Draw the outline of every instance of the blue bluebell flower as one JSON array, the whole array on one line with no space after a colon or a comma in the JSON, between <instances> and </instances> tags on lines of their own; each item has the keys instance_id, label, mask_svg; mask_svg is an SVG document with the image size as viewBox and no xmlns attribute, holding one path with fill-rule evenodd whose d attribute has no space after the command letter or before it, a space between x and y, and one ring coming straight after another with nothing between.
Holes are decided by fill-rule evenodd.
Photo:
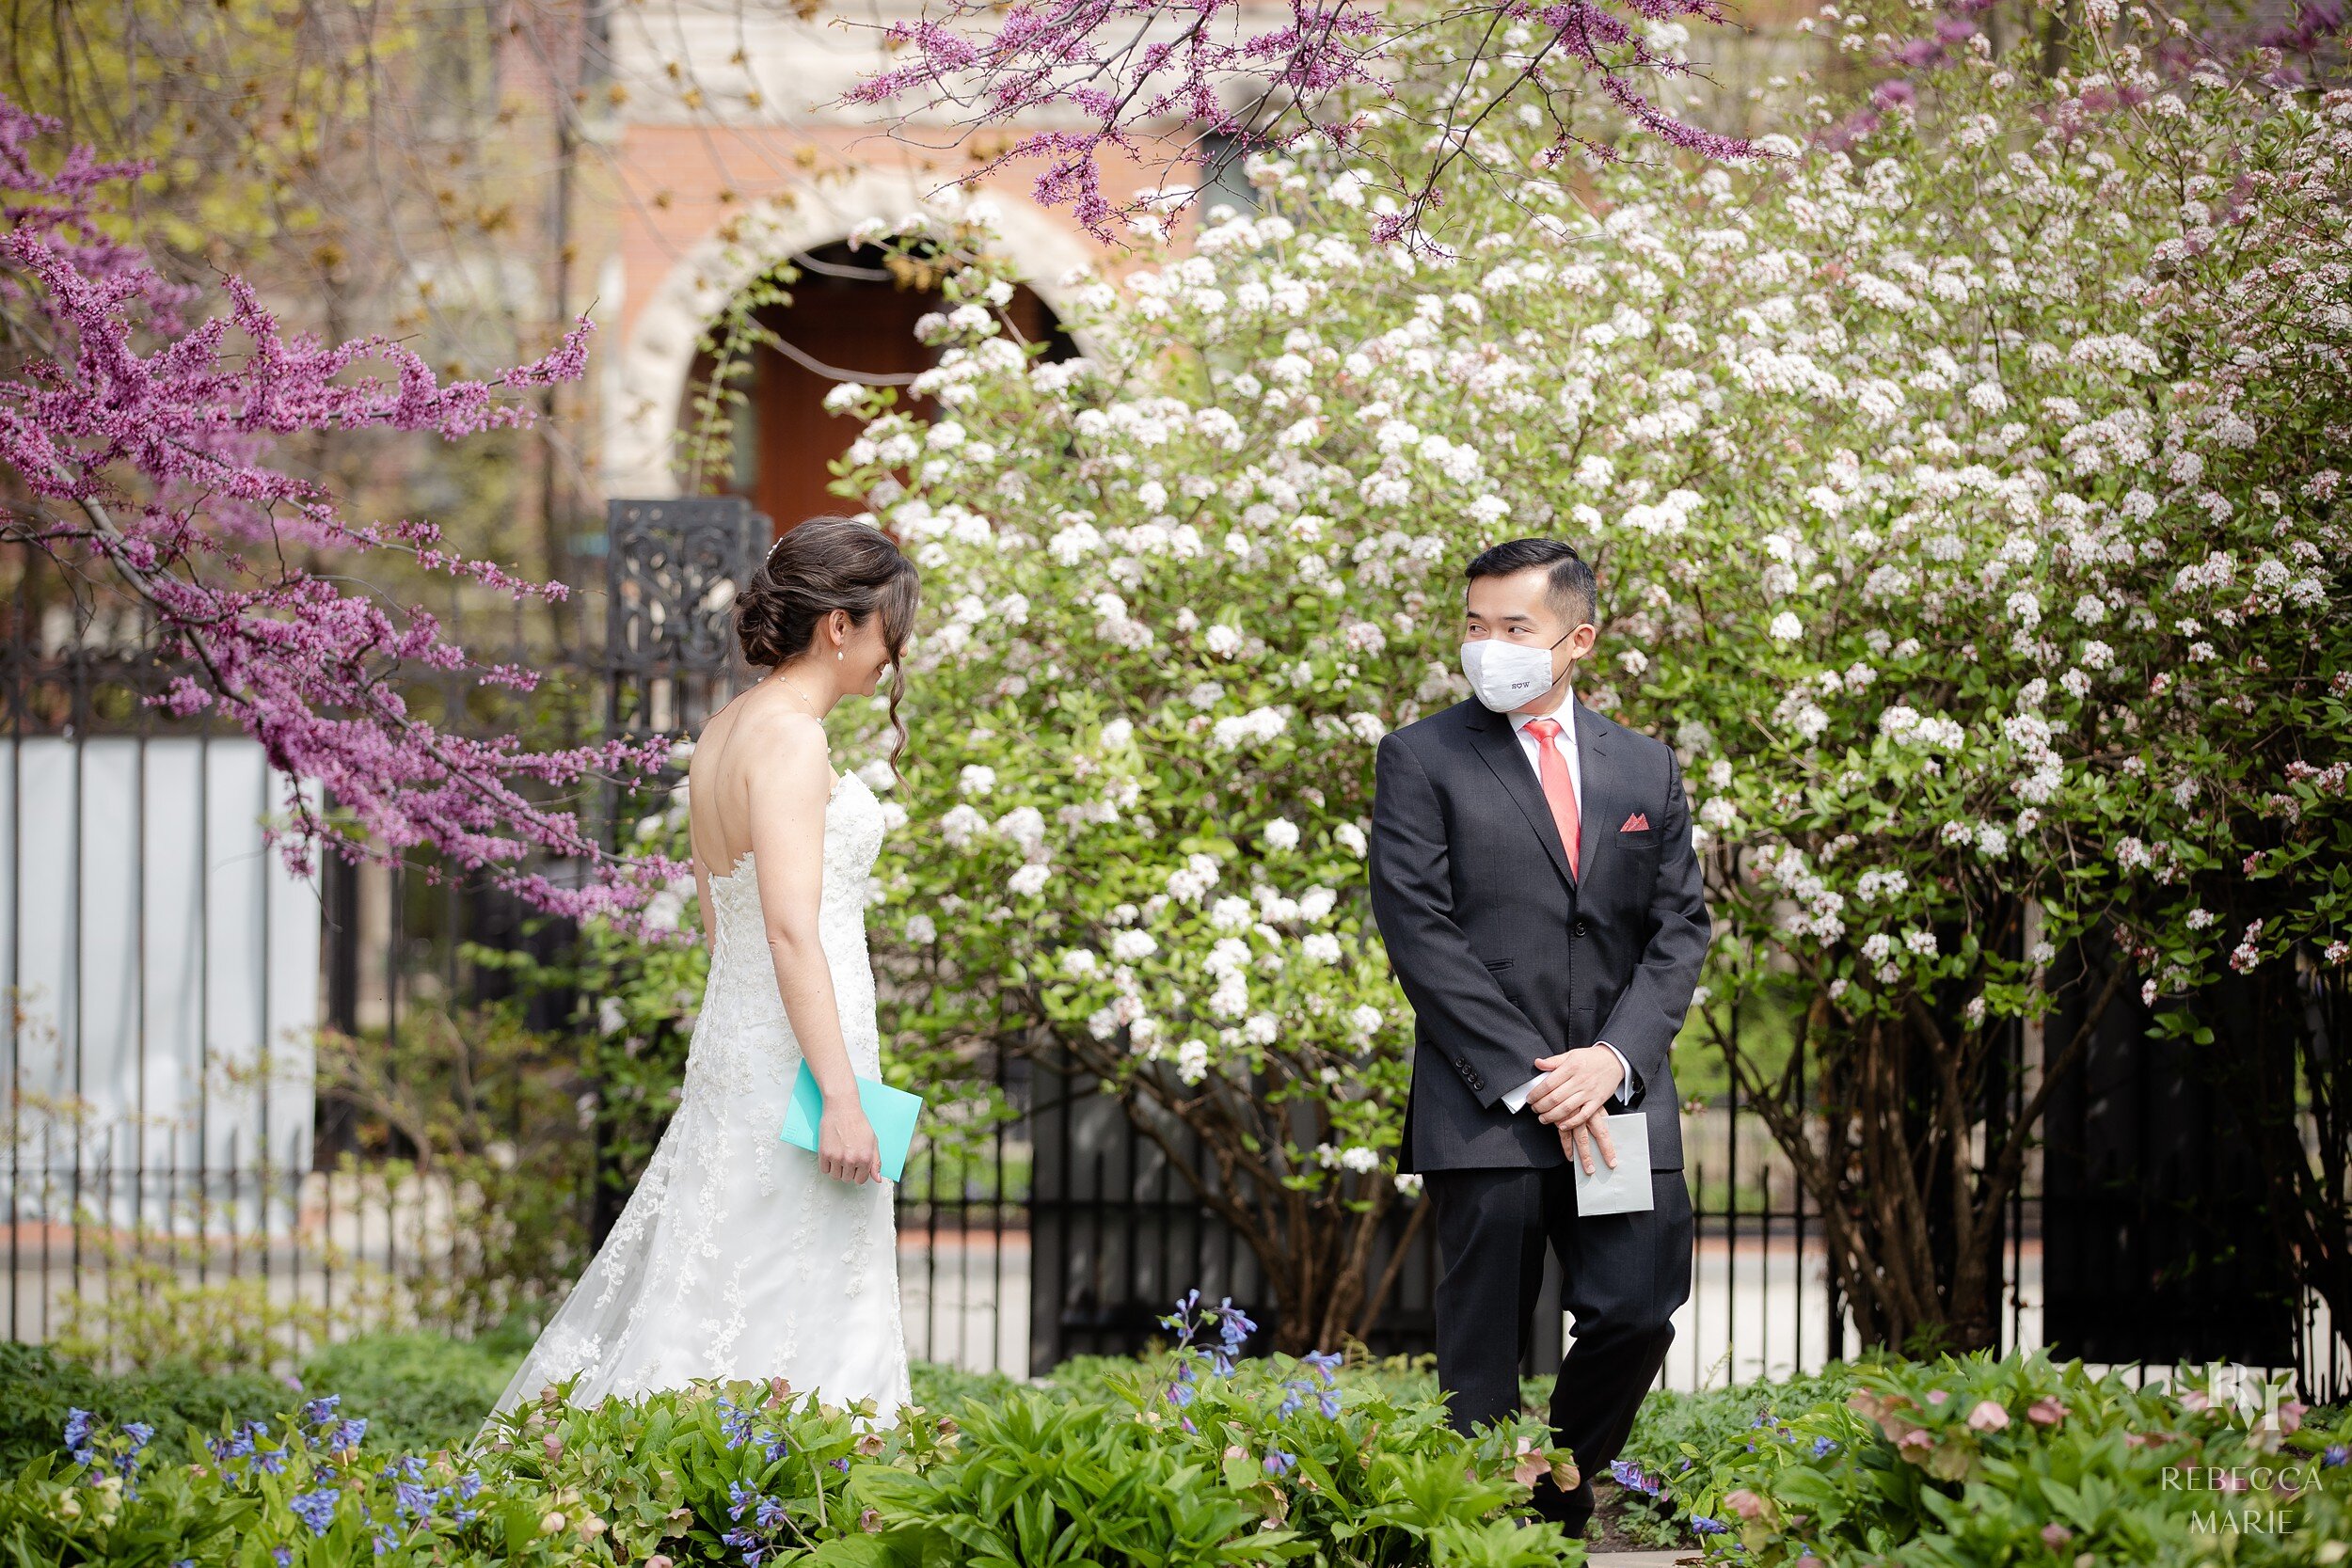
<instances>
[{"instance_id":1,"label":"blue bluebell flower","mask_svg":"<svg viewBox=\"0 0 2352 1568\"><path fill-rule=\"evenodd\" d=\"M1835 1439L1826 1435L1817 1436L1812 1446L1812 1454L1816 1459L1824 1457L1837 1449L1838 1445Z\"/></svg>"},{"instance_id":2,"label":"blue bluebell flower","mask_svg":"<svg viewBox=\"0 0 2352 1568\"><path fill-rule=\"evenodd\" d=\"M327 1433L325 1446L331 1451L358 1448L370 1424L366 1417L342 1419Z\"/></svg>"},{"instance_id":3,"label":"blue bluebell flower","mask_svg":"<svg viewBox=\"0 0 2352 1568\"><path fill-rule=\"evenodd\" d=\"M87 1464L91 1463L91 1450L88 1440L94 1420L92 1413L76 1407L71 1407L63 1429L63 1444L77 1463Z\"/></svg>"},{"instance_id":4,"label":"blue bluebell flower","mask_svg":"<svg viewBox=\"0 0 2352 1568\"><path fill-rule=\"evenodd\" d=\"M1648 1475L1635 1463L1622 1459L1612 1462L1610 1468L1612 1477L1620 1486L1651 1497L1659 1497L1663 1491L1662 1481Z\"/></svg>"},{"instance_id":5,"label":"blue bluebell flower","mask_svg":"<svg viewBox=\"0 0 2352 1568\"><path fill-rule=\"evenodd\" d=\"M283 1474L287 1457L282 1449L260 1449L254 1456L254 1465L259 1469L271 1475Z\"/></svg>"},{"instance_id":6,"label":"blue bluebell flower","mask_svg":"<svg viewBox=\"0 0 2352 1568\"><path fill-rule=\"evenodd\" d=\"M850 1460L846 1457L837 1457L828 1462L830 1465L837 1471L844 1474L848 1473L851 1467Z\"/></svg>"},{"instance_id":7,"label":"blue bluebell flower","mask_svg":"<svg viewBox=\"0 0 2352 1568\"><path fill-rule=\"evenodd\" d=\"M373 1538L374 1555L380 1557L397 1546L399 1543L398 1533L388 1527L378 1531Z\"/></svg>"},{"instance_id":8,"label":"blue bluebell flower","mask_svg":"<svg viewBox=\"0 0 2352 1568\"><path fill-rule=\"evenodd\" d=\"M272 1556L278 1568L288 1568L292 1558L292 1547L285 1545L280 1545L272 1549Z\"/></svg>"},{"instance_id":9,"label":"blue bluebell flower","mask_svg":"<svg viewBox=\"0 0 2352 1568\"><path fill-rule=\"evenodd\" d=\"M786 1505L779 1499L761 1497L755 1515L755 1521L762 1529L773 1530L787 1521Z\"/></svg>"},{"instance_id":10,"label":"blue bluebell flower","mask_svg":"<svg viewBox=\"0 0 2352 1568\"><path fill-rule=\"evenodd\" d=\"M1343 1358L1340 1354L1316 1352L1308 1354L1301 1358L1304 1363L1312 1368L1328 1383L1334 1380L1336 1372L1343 1363Z\"/></svg>"},{"instance_id":11,"label":"blue bluebell flower","mask_svg":"<svg viewBox=\"0 0 2352 1568\"><path fill-rule=\"evenodd\" d=\"M429 1514L441 1497L440 1490L427 1488L415 1481L404 1480L394 1482L395 1509L404 1517L423 1518Z\"/></svg>"},{"instance_id":12,"label":"blue bluebell flower","mask_svg":"<svg viewBox=\"0 0 2352 1568\"><path fill-rule=\"evenodd\" d=\"M1340 1414L1342 1406L1342 1396L1338 1388L1330 1388L1322 1392L1319 1397L1319 1404L1322 1414L1327 1418L1336 1418Z\"/></svg>"},{"instance_id":13,"label":"blue bluebell flower","mask_svg":"<svg viewBox=\"0 0 2352 1568\"><path fill-rule=\"evenodd\" d=\"M335 1487L324 1487L293 1498L289 1504L291 1511L310 1528L315 1536L324 1536L332 1526L339 1494Z\"/></svg>"},{"instance_id":14,"label":"blue bluebell flower","mask_svg":"<svg viewBox=\"0 0 2352 1568\"><path fill-rule=\"evenodd\" d=\"M780 1430L771 1432L762 1448L766 1457L771 1464L781 1460L789 1449L789 1442L787 1433Z\"/></svg>"},{"instance_id":15,"label":"blue bluebell flower","mask_svg":"<svg viewBox=\"0 0 2352 1568\"><path fill-rule=\"evenodd\" d=\"M1172 1330L1178 1335L1178 1347L1180 1351L1189 1346L1198 1327L1200 1291L1196 1288L1176 1302L1174 1312L1158 1320L1162 1325Z\"/></svg>"},{"instance_id":16,"label":"blue bluebell flower","mask_svg":"<svg viewBox=\"0 0 2352 1568\"><path fill-rule=\"evenodd\" d=\"M1277 1448L1269 1448L1263 1462L1263 1467L1268 1473L1279 1476L1287 1474L1296 1462L1295 1456Z\"/></svg>"},{"instance_id":17,"label":"blue bluebell flower","mask_svg":"<svg viewBox=\"0 0 2352 1568\"><path fill-rule=\"evenodd\" d=\"M739 1449L750 1439L755 1418L752 1413L742 1409L723 1397L718 1402L721 1433L728 1449Z\"/></svg>"},{"instance_id":18,"label":"blue bluebell flower","mask_svg":"<svg viewBox=\"0 0 2352 1568\"><path fill-rule=\"evenodd\" d=\"M1230 1376L1247 1338L1258 1326L1229 1297L1222 1298L1216 1312L1220 1340L1212 1353L1219 1375Z\"/></svg>"},{"instance_id":19,"label":"blue bluebell flower","mask_svg":"<svg viewBox=\"0 0 2352 1568\"><path fill-rule=\"evenodd\" d=\"M310 1401L304 1407L303 1416L306 1422L314 1426L326 1424L335 1415L340 1405L341 1395L329 1394Z\"/></svg>"},{"instance_id":20,"label":"blue bluebell flower","mask_svg":"<svg viewBox=\"0 0 2352 1568\"><path fill-rule=\"evenodd\" d=\"M729 1482L729 1518L739 1521L745 1513L754 1509L761 1499L760 1493L739 1481Z\"/></svg>"},{"instance_id":21,"label":"blue bluebell flower","mask_svg":"<svg viewBox=\"0 0 2352 1568\"><path fill-rule=\"evenodd\" d=\"M1296 1382L1284 1383L1285 1396L1278 1407L1277 1419L1286 1419L1304 1404L1304 1397L1302 1390L1306 1386Z\"/></svg>"},{"instance_id":22,"label":"blue bluebell flower","mask_svg":"<svg viewBox=\"0 0 2352 1568\"><path fill-rule=\"evenodd\" d=\"M479 1494L484 1484L483 1477L476 1471L469 1471L457 1481L455 1488L458 1497L463 1499L469 1500Z\"/></svg>"},{"instance_id":23,"label":"blue bluebell flower","mask_svg":"<svg viewBox=\"0 0 2352 1568\"><path fill-rule=\"evenodd\" d=\"M1729 1533L1730 1527L1724 1523L1708 1516L1693 1513L1689 1518L1690 1527L1694 1533L1702 1536L1724 1534Z\"/></svg>"},{"instance_id":24,"label":"blue bluebell flower","mask_svg":"<svg viewBox=\"0 0 2352 1568\"><path fill-rule=\"evenodd\" d=\"M756 1568L770 1548L768 1541L755 1530L747 1528L739 1528L722 1536L722 1543L741 1551L746 1568Z\"/></svg>"},{"instance_id":25,"label":"blue bluebell flower","mask_svg":"<svg viewBox=\"0 0 2352 1568\"><path fill-rule=\"evenodd\" d=\"M1181 1408L1189 1405L1196 1396L1196 1391L1188 1382L1181 1381L1170 1386L1167 1391L1166 1396L1169 1402Z\"/></svg>"},{"instance_id":26,"label":"blue bluebell flower","mask_svg":"<svg viewBox=\"0 0 2352 1568\"><path fill-rule=\"evenodd\" d=\"M239 1459L251 1457L256 1451L256 1436L266 1433L266 1424L257 1420L248 1420L240 1424L227 1440L208 1439L208 1444L216 1458L224 1464Z\"/></svg>"}]
</instances>

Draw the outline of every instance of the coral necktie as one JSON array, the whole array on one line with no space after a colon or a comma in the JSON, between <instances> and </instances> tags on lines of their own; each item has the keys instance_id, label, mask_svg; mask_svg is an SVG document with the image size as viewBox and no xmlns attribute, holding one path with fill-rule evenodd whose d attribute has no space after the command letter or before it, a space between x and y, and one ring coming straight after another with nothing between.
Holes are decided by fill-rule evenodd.
<instances>
[{"instance_id":1,"label":"coral necktie","mask_svg":"<svg viewBox=\"0 0 2352 1568\"><path fill-rule=\"evenodd\" d=\"M1581 820L1575 787L1565 758L1556 742L1564 728L1555 719L1540 718L1531 721L1526 728L1538 738L1539 780L1560 834L1571 880L1576 879L1580 854Z\"/></svg>"}]
</instances>

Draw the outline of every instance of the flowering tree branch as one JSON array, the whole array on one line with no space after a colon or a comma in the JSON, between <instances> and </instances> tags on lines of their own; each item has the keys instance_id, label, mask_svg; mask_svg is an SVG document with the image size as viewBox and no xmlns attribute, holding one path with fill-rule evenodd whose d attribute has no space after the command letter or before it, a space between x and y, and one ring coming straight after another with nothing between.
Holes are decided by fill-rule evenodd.
<instances>
[{"instance_id":1,"label":"flowering tree branch","mask_svg":"<svg viewBox=\"0 0 2352 1568\"><path fill-rule=\"evenodd\" d=\"M353 558L395 551L423 569L521 598L561 599L564 584L531 582L447 546L432 522L355 523L322 485L270 464L276 441L304 432L425 431L448 439L529 423L532 412L500 396L579 377L590 325L582 319L546 357L483 381L440 382L415 353L378 335L327 346L307 334L287 334L241 278L223 280L230 309L190 327L183 313L199 291L164 279L136 247L106 237L92 215L96 193L145 166L101 163L78 147L52 172L36 168L29 149L56 124L0 98L0 323L16 356L0 386L0 457L15 479L0 516L0 540L38 552L68 578L97 582L138 606L153 654L183 666L154 703L180 719L215 711L254 738L287 783L285 820L273 832L290 865L307 873L322 839L350 858L393 859L421 847L549 911L577 915L628 910L669 866L612 857L561 801L564 791L599 778L642 775L661 762L667 743L644 740L536 752L513 735L468 737L410 713L400 680L418 670L522 694L536 688L535 672L472 659L426 610L393 605L334 568ZM588 863L590 876L567 886L529 866L543 855Z\"/></svg>"},{"instance_id":2,"label":"flowering tree branch","mask_svg":"<svg viewBox=\"0 0 2352 1568\"><path fill-rule=\"evenodd\" d=\"M1084 122L1029 131L975 170L973 180L1024 159L1045 160L1032 188L1041 203L1069 206L1092 233L1107 242L1121 218L1154 229L1193 194L1151 190L1120 203L1104 186L1103 159L1113 150L1139 163L1175 123L1196 128L1171 163L1198 153L1202 135L1232 136L1240 151L1281 152L1318 138L1360 150L1377 116L1366 100L1400 105L1399 77L1438 71L1452 80L1451 91L1421 100L1442 105L1433 156L1382 162L1391 188L1376 198L1375 237L1419 243L1423 217L1444 199L1445 183L1472 150L1477 124L1519 94L1551 123L1538 166L1552 167L1576 149L1609 159L1616 150L1572 126L1554 97L1582 79L1596 84L1631 128L1708 158L1745 158L1755 148L1667 114L1638 85L1644 78L1689 76L1692 69L1678 52L1685 19L1724 22L1717 0L1490 0L1416 10L1340 0L1291 0L1284 24L1253 31L1240 0L1049 0L1006 8L990 0L938 0L919 20L889 24L885 39L907 61L865 79L847 95L852 104L907 102L957 111L965 125L1008 124L1025 117Z\"/></svg>"}]
</instances>

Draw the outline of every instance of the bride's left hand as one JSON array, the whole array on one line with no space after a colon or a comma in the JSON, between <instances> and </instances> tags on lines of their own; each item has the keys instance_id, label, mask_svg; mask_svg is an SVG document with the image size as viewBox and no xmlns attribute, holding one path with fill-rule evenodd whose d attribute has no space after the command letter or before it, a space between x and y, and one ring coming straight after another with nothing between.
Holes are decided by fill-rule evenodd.
<instances>
[{"instance_id":1,"label":"bride's left hand","mask_svg":"<svg viewBox=\"0 0 2352 1568\"><path fill-rule=\"evenodd\" d=\"M818 1132L819 1165L824 1174L857 1185L881 1180L881 1160L878 1140L854 1096L845 1096L837 1106L829 1103L821 1117Z\"/></svg>"}]
</instances>

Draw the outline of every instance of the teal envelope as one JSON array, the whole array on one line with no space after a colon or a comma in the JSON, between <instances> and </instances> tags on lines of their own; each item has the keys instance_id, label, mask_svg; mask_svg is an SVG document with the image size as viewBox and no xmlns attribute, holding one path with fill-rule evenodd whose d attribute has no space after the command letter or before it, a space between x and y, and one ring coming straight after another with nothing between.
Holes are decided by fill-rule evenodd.
<instances>
[{"instance_id":1,"label":"teal envelope","mask_svg":"<svg viewBox=\"0 0 2352 1568\"><path fill-rule=\"evenodd\" d=\"M893 1182L902 1179L917 1118L924 1103L921 1097L861 1076L857 1080L862 1108L878 1139L882 1175ZM803 1060L780 1135L782 1141L814 1152L818 1143L818 1133L824 1100L809 1064Z\"/></svg>"}]
</instances>

